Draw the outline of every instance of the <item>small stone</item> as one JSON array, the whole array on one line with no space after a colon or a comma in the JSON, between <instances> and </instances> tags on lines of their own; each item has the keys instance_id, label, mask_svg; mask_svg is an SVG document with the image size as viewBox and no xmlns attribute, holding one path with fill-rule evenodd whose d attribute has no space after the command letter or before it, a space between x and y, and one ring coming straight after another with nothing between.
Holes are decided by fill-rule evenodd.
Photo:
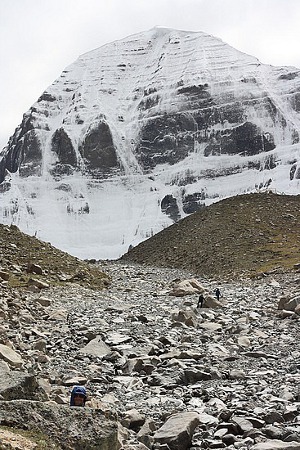
<instances>
[{"instance_id":1,"label":"small stone","mask_svg":"<svg viewBox=\"0 0 300 450\"><path fill-rule=\"evenodd\" d=\"M69 378L63 381L63 385L66 386L83 385L85 385L87 383L87 379L88 378L79 376L77 377Z\"/></svg>"},{"instance_id":2,"label":"small stone","mask_svg":"<svg viewBox=\"0 0 300 450\"><path fill-rule=\"evenodd\" d=\"M50 306L52 302L51 300L45 297L40 297L36 299L37 302L43 306L46 307Z\"/></svg>"},{"instance_id":3,"label":"small stone","mask_svg":"<svg viewBox=\"0 0 300 450\"><path fill-rule=\"evenodd\" d=\"M1 270L0 271L0 278L5 281L8 281L10 277L10 276L9 272Z\"/></svg>"},{"instance_id":4,"label":"small stone","mask_svg":"<svg viewBox=\"0 0 300 450\"><path fill-rule=\"evenodd\" d=\"M236 437L232 434L225 434L224 436L223 434L222 441L225 445L226 443L226 446L233 445L236 441Z\"/></svg>"}]
</instances>

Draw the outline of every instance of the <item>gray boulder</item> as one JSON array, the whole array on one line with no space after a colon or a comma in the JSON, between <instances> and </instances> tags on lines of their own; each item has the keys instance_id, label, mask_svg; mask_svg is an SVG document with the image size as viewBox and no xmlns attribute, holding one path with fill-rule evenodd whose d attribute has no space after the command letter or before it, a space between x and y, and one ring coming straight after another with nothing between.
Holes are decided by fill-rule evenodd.
<instances>
[{"instance_id":1,"label":"gray boulder","mask_svg":"<svg viewBox=\"0 0 300 450\"><path fill-rule=\"evenodd\" d=\"M190 447L194 430L200 424L199 415L195 412L185 412L172 415L164 424L154 435L154 442L163 444L167 444L171 450L186 450Z\"/></svg>"},{"instance_id":2,"label":"gray boulder","mask_svg":"<svg viewBox=\"0 0 300 450\"><path fill-rule=\"evenodd\" d=\"M113 421L106 418L100 410L65 406L33 401L19 400L15 400L8 402L0 401L0 424L15 428L22 428L26 423L26 428L33 431L39 431L47 435L63 450L117 450L117 424Z\"/></svg>"},{"instance_id":3,"label":"gray boulder","mask_svg":"<svg viewBox=\"0 0 300 450\"><path fill-rule=\"evenodd\" d=\"M105 344L102 340L100 336L98 336L92 340L84 347L79 350L80 353L92 356L101 357L102 357L110 353L111 351L110 347Z\"/></svg>"},{"instance_id":4,"label":"gray boulder","mask_svg":"<svg viewBox=\"0 0 300 450\"><path fill-rule=\"evenodd\" d=\"M206 295L205 298L203 306L205 308L210 308L214 309L217 308L221 308L223 306L222 303L212 296L210 295Z\"/></svg>"},{"instance_id":5,"label":"gray boulder","mask_svg":"<svg viewBox=\"0 0 300 450\"><path fill-rule=\"evenodd\" d=\"M295 298L290 299L286 297L283 297L279 300L278 307L279 310L294 311L300 304L300 296L293 297Z\"/></svg>"},{"instance_id":6,"label":"gray boulder","mask_svg":"<svg viewBox=\"0 0 300 450\"><path fill-rule=\"evenodd\" d=\"M24 362L20 355L12 349L6 345L0 344L0 359L1 359L7 362L11 365L15 367L21 367L24 363Z\"/></svg>"},{"instance_id":7,"label":"gray boulder","mask_svg":"<svg viewBox=\"0 0 300 450\"><path fill-rule=\"evenodd\" d=\"M35 377L31 374L25 372L15 371L11 371L5 367L3 362L0 361L0 376L1 380L0 389L0 394L2 399L5 400L26 399L30 400L45 400L47 397L44 391L40 387Z\"/></svg>"},{"instance_id":8,"label":"gray boulder","mask_svg":"<svg viewBox=\"0 0 300 450\"><path fill-rule=\"evenodd\" d=\"M171 317L172 319L172 321L183 323L187 326L194 327L196 327L197 323L197 318L195 314L192 310L179 310L178 312L174 312Z\"/></svg>"},{"instance_id":9,"label":"gray boulder","mask_svg":"<svg viewBox=\"0 0 300 450\"><path fill-rule=\"evenodd\" d=\"M175 296L178 297L183 297L183 296L195 294L204 292L204 288L203 287L197 280L193 279L187 279L189 280L184 280L177 283L173 285L172 289L170 290L169 295Z\"/></svg>"},{"instance_id":10,"label":"gray boulder","mask_svg":"<svg viewBox=\"0 0 300 450\"><path fill-rule=\"evenodd\" d=\"M132 429L135 431L139 431L142 426L145 422L145 416L135 409L132 409L125 412L125 415L121 423L126 428Z\"/></svg>"}]
</instances>

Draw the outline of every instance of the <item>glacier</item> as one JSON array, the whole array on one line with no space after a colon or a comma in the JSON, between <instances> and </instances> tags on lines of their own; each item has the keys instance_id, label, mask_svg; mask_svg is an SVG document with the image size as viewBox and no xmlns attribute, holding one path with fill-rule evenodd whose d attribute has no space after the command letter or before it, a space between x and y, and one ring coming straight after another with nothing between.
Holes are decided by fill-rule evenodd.
<instances>
[{"instance_id":1,"label":"glacier","mask_svg":"<svg viewBox=\"0 0 300 450\"><path fill-rule=\"evenodd\" d=\"M156 27L148 31L130 36L82 55L62 73L27 112L0 154L0 223L15 224L24 232L35 236L79 258L116 259L134 246L196 210L230 196L264 190L297 195L300 190L300 70L293 67L277 67L261 64L257 58L238 51L216 37L200 32L189 32Z\"/></svg>"}]
</instances>

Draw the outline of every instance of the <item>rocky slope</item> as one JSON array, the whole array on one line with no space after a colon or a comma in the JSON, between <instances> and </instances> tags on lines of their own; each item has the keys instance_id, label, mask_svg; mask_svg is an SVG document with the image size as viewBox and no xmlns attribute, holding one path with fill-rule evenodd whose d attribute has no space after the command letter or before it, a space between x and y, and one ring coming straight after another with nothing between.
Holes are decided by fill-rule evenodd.
<instances>
[{"instance_id":1,"label":"rocky slope","mask_svg":"<svg viewBox=\"0 0 300 450\"><path fill-rule=\"evenodd\" d=\"M1 246L2 264L7 264L0 274L11 269L8 260L22 270L23 265L14 253L19 246L18 258L23 257L34 247L37 257L48 255L48 263L52 270L48 285L2 281L0 285L0 375L0 447L4 449L105 450L191 450L221 448L248 450L300 449L300 355L299 340L300 294L300 275L296 268L290 269L281 262L282 269L265 272L259 277L246 277L246 270L235 280L216 272L218 277L198 275L191 271L176 268L152 267L145 253L146 266L127 261L105 261L91 267L106 275L100 291L88 280L73 278L72 282L58 282L62 268L72 263L71 274L88 265L16 230L2 228ZM265 203L254 202L263 211L270 202L274 213L285 199L281 211L282 221L276 221L285 237L296 230L290 225L286 226L285 215L289 213L294 221L297 206L288 198L267 195ZM70 392L74 384L85 385L89 398L85 409L68 407ZM234 217L241 225L243 216L251 226L251 195L242 199L248 210ZM248 247L243 235L236 234L227 244ZM223 217L230 215L228 205L226 200L211 207L216 213L223 204ZM204 293L204 308L196 308L199 294ZM213 224L218 216L208 209L207 219ZM222 296L218 302L214 296L215 287L220 287ZM46 259L31 260L36 267ZM263 258L265 248L261 245L259 258ZM46 281L50 272L39 276Z\"/></svg>"},{"instance_id":2,"label":"rocky slope","mask_svg":"<svg viewBox=\"0 0 300 450\"><path fill-rule=\"evenodd\" d=\"M299 253L300 243L300 196L277 195L270 192L255 194L250 194L229 198L203 209L195 213L173 225L135 247L122 257L122 260L163 267L183 268L199 275L222 279L227 278L236 278L259 275L266 272L283 271L293 269L297 271L300 267L300 257Z\"/></svg>"},{"instance_id":3,"label":"rocky slope","mask_svg":"<svg viewBox=\"0 0 300 450\"><path fill-rule=\"evenodd\" d=\"M3 289L0 309L2 320L0 339L1 375L0 442L12 443L24 438L23 428L28 429L23 450L52 448L59 449L188 450L221 448L250 450L300 449L299 346L299 275L290 273L269 275L262 280L217 283L213 280L200 279L178 285L180 281L191 279L189 273L171 269L160 269L110 262L105 267L114 282L106 289L98 292L73 284L65 288L53 287L41 293ZM67 407L73 384L84 384L90 396L85 410ZM204 292L204 308L196 309L198 292ZM221 288L222 296L219 303L212 296L217 285Z\"/></svg>"},{"instance_id":4,"label":"rocky slope","mask_svg":"<svg viewBox=\"0 0 300 450\"><path fill-rule=\"evenodd\" d=\"M1 153L0 162L0 222L6 224L14 223L28 233L50 242L57 247L81 258L114 259L127 251L130 245L135 245L191 213L223 198L268 187L284 193L298 194L300 187L299 146L300 70L292 67L276 67L263 65L256 58L238 51L215 37L199 32L189 32L160 28L155 28L109 44L81 56L46 90L29 110Z\"/></svg>"},{"instance_id":5,"label":"rocky slope","mask_svg":"<svg viewBox=\"0 0 300 450\"><path fill-rule=\"evenodd\" d=\"M17 287L27 287L31 286L31 290L47 288L51 285L65 285L73 282L87 287L100 289L109 284L110 281L106 274L93 264L95 261L88 263L81 260L61 251L50 244L23 233L15 226L5 226L0 224L0 282L2 286Z\"/></svg>"}]
</instances>

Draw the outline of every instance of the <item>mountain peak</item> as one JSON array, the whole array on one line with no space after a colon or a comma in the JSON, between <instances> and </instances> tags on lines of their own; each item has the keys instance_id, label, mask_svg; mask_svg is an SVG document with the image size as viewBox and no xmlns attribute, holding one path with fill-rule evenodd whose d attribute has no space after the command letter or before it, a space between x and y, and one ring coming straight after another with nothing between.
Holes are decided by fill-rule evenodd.
<instances>
[{"instance_id":1,"label":"mountain peak","mask_svg":"<svg viewBox=\"0 0 300 450\"><path fill-rule=\"evenodd\" d=\"M269 189L291 194L299 194L300 166L299 134L300 128L300 71L292 68L265 66L253 57L236 50L219 39L202 32L189 32L160 27L154 28L105 45L81 56L62 73L27 112L0 157L0 221L5 224L15 223L23 231L33 234L74 255L84 258L117 258L132 247L187 215L224 198L253 191Z\"/></svg>"}]
</instances>

